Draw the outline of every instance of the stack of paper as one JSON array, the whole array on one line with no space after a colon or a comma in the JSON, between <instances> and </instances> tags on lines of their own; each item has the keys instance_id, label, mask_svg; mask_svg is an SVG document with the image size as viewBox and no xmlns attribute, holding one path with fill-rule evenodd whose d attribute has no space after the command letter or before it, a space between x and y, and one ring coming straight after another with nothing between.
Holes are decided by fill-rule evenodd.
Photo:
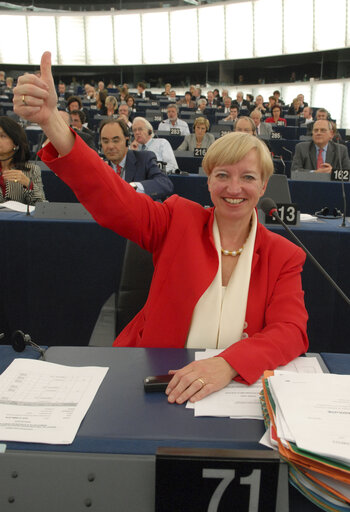
<instances>
[{"instance_id":1,"label":"stack of paper","mask_svg":"<svg viewBox=\"0 0 350 512\"><path fill-rule=\"evenodd\" d=\"M263 378L264 400L269 422L270 443L277 448L282 456L290 465L290 479L292 484L323 510L332 511L350 511L350 376L327 374L297 374L273 375L267 372Z\"/></svg>"},{"instance_id":2,"label":"stack of paper","mask_svg":"<svg viewBox=\"0 0 350 512\"><path fill-rule=\"evenodd\" d=\"M193 404L188 403L186 407L194 409L194 416L206 416L229 417L237 419L263 419L259 397L260 392L262 388L261 378L255 384L248 386L244 384L234 381L220 391L216 392ZM316 357L299 357L282 367L280 367L275 371L311 373L322 373L322 370ZM195 359L198 360L212 357L219 354L222 350L207 349L201 352L196 352Z\"/></svg>"}]
</instances>

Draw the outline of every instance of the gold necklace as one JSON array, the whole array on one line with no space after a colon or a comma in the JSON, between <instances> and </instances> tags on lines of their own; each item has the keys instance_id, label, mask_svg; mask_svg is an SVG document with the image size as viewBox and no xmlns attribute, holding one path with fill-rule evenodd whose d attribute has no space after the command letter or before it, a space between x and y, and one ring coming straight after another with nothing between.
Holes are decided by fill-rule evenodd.
<instances>
[{"instance_id":1,"label":"gold necklace","mask_svg":"<svg viewBox=\"0 0 350 512\"><path fill-rule=\"evenodd\" d=\"M238 256L242 253L244 246L244 245L236 251L232 251L226 250L222 248L221 249L222 254L226 256L229 255L234 257Z\"/></svg>"}]
</instances>

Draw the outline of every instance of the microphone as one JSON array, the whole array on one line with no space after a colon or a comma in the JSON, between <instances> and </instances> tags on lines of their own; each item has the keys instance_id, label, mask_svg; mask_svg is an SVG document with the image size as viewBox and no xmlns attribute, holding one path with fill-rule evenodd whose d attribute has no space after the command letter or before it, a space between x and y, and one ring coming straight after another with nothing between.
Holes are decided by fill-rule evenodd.
<instances>
[{"instance_id":1,"label":"microphone","mask_svg":"<svg viewBox=\"0 0 350 512\"><path fill-rule=\"evenodd\" d=\"M283 174L286 175L286 166L283 158L281 154L279 157L281 162L282 162L282 164L284 169Z\"/></svg>"},{"instance_id":2,"label":"microphone","mask_svg":"<svg viewBox=\"0 0 350 512\"><path fill-rule=\"evenodd\" d=\"M350 307L350 300L342 290L335 282L326 271L314 257L310 252L302 243L299 239L293 232L283 221L279 216L276 203L270 198L266 197L261 199L260 207L264 213L276 219L278 223L282 225L291 236L297 245L301 247L307 255L311 261L323 275L328 281L331 285L339 294Z\"/></svg>"},{"instance_id":3,"label":"microphone","mask_svg":"<svg viewBox=\"0 0 350 512\"><path fill-rule=\"evenodd\" d=\"M40 353L42 359L45 360L45 351L38 345L32 341L30 336L29 334L25 334L20 330L16 330L18 331L13 332L11 336L11 344L13 348L16 352L22 352L26 349L25 348L27 345L32 347L32 348Z\"/></svg>"},{"instance_id":4,"label":"microphone","mask_svg":"<svg viewBox=\"0 0 350 512\"><path fill-rule=\"evenodd\" d=\"M293 152L284 146L282 146L282 149L291 155L292 158L293 156Z\"/></svg>"}]
</instances>

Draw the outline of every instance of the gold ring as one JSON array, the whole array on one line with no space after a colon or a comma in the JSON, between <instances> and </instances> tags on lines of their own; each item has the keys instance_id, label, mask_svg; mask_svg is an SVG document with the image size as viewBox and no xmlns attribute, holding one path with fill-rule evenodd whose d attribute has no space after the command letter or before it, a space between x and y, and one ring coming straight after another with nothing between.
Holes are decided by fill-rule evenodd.
<instances>
[{"instance_id":1,"label":"gold ring","mask_svg":"<svg viewBox=\"0 0 350 512\"><path fill-rule=\"evenodd\" d=\"M27 104L25 100L25 95L22 95L22 102L24 105L28 105Z\"/></svg>"},{"instance_id":2,"label":"gold ring","mask_svg":"<svg viewBox=\"0 0 350 512\"><path fill-rule=\"evenodd\" d=\"M198 378L197 380L201 382L203 388L205 386L205 382L203 378Z\"/></svg>"}]
</instances>

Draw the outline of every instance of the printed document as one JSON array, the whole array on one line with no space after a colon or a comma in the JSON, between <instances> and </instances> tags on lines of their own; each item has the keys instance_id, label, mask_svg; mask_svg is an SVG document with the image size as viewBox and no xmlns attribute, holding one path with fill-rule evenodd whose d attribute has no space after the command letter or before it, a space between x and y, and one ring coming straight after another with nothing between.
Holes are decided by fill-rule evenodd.
<instances>
[{"instance_id":1,"label":"printed document","mask_svg":"<svg viewBox=\"0 0 350 512\"><path fill-rule=\"evenodd\" d=\"M195 416L220 416L236 418L257 419L263 419L261 407L259 398L259 394L262 388L261 379L258 379L255 383L250 386L234 381L220 391L214 393L195 403L193 408ZM275 370L275 375L280 371L286 372L307 373L322 373L322 370L316 357L298 357L286 365ZM208 349L202 352L196 352L196 360L212 357L220 353L222 350Z\"/></svg>"},{"instance_id":2,"label":"printed document","mask_svg":"<svg viewBox=\"0 0 350 512\"><path fill-rule=\"evenodd\" d=\"M8 368L0 376L0 441L15 441L37 443L60 444L71 444L85 415L89 408L108 370L106 367L70 367L42 361L18 358L14 360Z\"/></svg>"}]
</instances>

